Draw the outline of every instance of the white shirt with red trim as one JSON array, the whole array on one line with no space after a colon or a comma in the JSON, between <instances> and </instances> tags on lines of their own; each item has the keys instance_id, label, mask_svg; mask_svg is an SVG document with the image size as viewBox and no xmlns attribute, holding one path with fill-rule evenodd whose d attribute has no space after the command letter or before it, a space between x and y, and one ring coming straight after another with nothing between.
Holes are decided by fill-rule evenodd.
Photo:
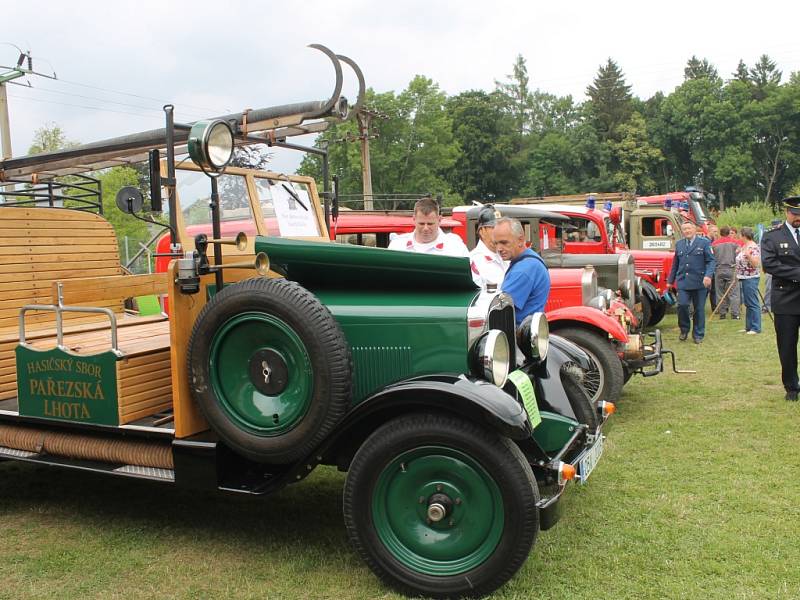
<instances>
[{"instance_id":1,"label":"white shirt with red trim","mask_svg":"<svg viewBox=\"0 0 800 600\"><path fill-rule=\"evenodd\" d=\"M470 263L471 273L475 284L485 290L488 284L496 285L498 290L502 283L508 266L508 262L504 261L497 253L492 251L480 240L475 248L470 253Z\"/></svg>"},{"instance_id":2,"label":"white shirt with red trim","mask_svg":"<svg viewBox=\"0 0 800 600\"><path fill-rule=\"evenodd\" d=\"M446 233L439 229L439 233L434 241L427 243L423 243L417 242L414 238L414 232L397 235L389 244L388 249L422 253L448 255L446 256L468 257L469 253L467 248L461 239L457 234L450 233Z\"/></svg>"}]
</instances>

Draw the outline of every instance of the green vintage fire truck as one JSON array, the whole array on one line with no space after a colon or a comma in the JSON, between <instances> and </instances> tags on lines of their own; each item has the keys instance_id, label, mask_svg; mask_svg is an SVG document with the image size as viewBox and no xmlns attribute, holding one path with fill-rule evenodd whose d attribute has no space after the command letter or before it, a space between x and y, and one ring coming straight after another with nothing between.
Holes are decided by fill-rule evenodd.
<instances>
[{"instance_id":1,"label":"green vintage fire truck","mask_svg":"<svg viewBox=\"0 0 800 600\"><path fill-rule=\"evenodd\" d=\"M266 495L303 479L319 465L334 465L348 473L344 489L344 522L354 548L379 577L405 593L441 597L477 596L491 592L512 577L526 560L539 532L554 525L561 513L559 501L570 479L586 483L603 450L602 422L610 407L592 406L579 384L586 356L568 342L549 336L544 315L534 315L515 331L513 302L503 293L479 294L472 283L467 259L418 255L331 243L326 229L325 204L311 178L228 167L234 146L255 143L289 146L291 135L323 130L330 121L348 118L360 105L365 85L355 63L322 47L337 72L335 90L330 99L254 110L188 124L176 123L172 106L165 107L165 128L50 153L0 161L0 274L0 458L239 494ZM116 237L107 219L84 208L101 207L97 169L149 162L149 210L137 188L121 189L116 202L129 216L166 224L171 239L163 273L131 276L120 269ZM341 96L342 65L354 67L362 85L354 107ZM149 315L129 311L131 298L162 297L163 310ZM164 220L154 220L166 197Z\"/></svg>"}]
</instances>

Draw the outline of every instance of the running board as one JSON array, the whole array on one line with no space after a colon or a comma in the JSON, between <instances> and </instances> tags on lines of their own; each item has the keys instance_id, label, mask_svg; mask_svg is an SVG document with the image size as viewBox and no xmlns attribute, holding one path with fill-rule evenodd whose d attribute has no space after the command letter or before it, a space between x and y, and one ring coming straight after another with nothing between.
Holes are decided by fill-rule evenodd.
<instances>
[{"instance_id":1,"label":"running board","mask_svg":"<svg viewBox=\"0 0 800 600\"><path fill-rule=\"evenodd\" d=\"M72 459L0 446L0 460L12 460L94 472L170 483L174 483L175 479L174 470L133 465L110 464L96 461Z\"/></svg>"}]
</instances>

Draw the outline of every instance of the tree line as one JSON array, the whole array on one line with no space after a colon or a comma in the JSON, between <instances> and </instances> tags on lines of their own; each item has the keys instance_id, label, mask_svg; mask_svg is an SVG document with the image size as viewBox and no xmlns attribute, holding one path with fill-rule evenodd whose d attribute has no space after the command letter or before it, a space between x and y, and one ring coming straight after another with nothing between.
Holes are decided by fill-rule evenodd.
<instances>
[{"instance_id":1,"label":"tree line","mask_svg":"<svg viewBox=\"0 0 800 600\"><path fill-rule=\"evenodd\" d=\"M669 94L660 92L644 100L633 95L620 66L610 58L600 66L582 101L532 88L524 57L519 55L505 80L496 80L494 91L470 90L448 97L433 80L418 74L401 93L367 90L366 104L374 115L369 135L373 189L375 194L432 192L443 196L447 203L509 199L515 197L620 191L643 195L669 192L693 184L715 194L720 208L753 201L775 204L800 183L800 73L793 72L786 82L776 63L765 54L751 67L740 61L735 72L725 79L709 61L692 56L684 68L684 81ZM341 194L359 194L363 190L359 130L354 121L334 125L316 139L315 146L328 148L331 173L339 176ZM322 166L320 157L307 154L298 171L321 180Z\"/></svg>"}]
</instances>

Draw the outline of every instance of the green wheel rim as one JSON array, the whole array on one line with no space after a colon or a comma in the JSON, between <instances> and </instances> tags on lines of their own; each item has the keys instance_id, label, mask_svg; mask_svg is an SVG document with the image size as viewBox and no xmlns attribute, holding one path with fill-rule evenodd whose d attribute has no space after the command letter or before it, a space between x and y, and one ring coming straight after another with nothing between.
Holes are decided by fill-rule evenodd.
<instances>
[{"instance_id":1,"label":"green wheel rim","mask_svg":"<svg viewBox=\"0 0 800 600\"><path fill-rule=\"evenodd\" d=\"M226 321L214 335L210 347L210 383L221 408L238 427L255 434L267 437L282 435L296 427L302 420L310 407L313 393L312 366L306 347L294 331L283 322L269 315L261 313L243 313ZM268 395L258 390L251 379L249 365L251 359L258 351L272 350L282 358L288 370L288 380L286 386L278 395Z\"/></svg>"},{"instance_id":2,"label":"green wheel rim","mask_svg":"<svg viewBox=\"0 0 800 600\"><path fill-rule=\"evenodd\" d=\"M393 459L378 476L372 501L372 519L378 537L394 558L407 567L417 572L437 576L451 576L463 573L477 567L493 554L502 536L504 525L503 499L499 487L483 466L467 454L448 447L430 446L407 451ZM453 502L451 512L440 522L428 522L428 500L436 493L447 495Z\"/></svg>"}]
</instances>

